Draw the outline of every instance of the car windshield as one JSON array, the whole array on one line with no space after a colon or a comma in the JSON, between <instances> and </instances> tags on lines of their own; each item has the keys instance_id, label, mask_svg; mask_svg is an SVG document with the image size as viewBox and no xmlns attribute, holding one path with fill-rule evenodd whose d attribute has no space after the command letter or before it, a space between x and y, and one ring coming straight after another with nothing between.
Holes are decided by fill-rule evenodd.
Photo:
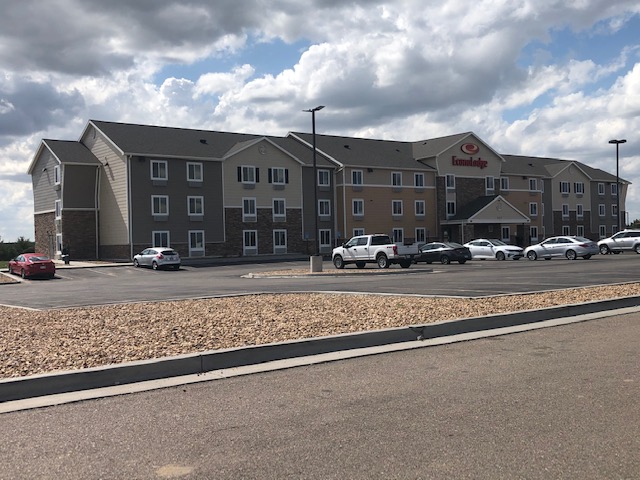
<instances>
[{"instance_id":1,"label":"car windshield","mask_svg":"<svg viewBox=\"0 0 640 480\"><path fill-rule=\"evenodd\" d=\"M500 240L496 239L490 239L489 242L490 242L494 245L503 246L507 245L506 243Z\"/></svg>"},{"instance_id":2,"label":"car windshield","mask_svg":"<svg viewBox=\"0 0 640 480\"><path fill-rule=\"evenodd\" d=\"M584 237L576 236L578 237L574 237L577 241L585 243L593 242L591 240Z\"/></svg>"},{"instance_id":3,"label":"car windshield","mask_svg":"<svg viewBox=\"0 0 640 480\"><path fill-rule=\"evenodd\" d=\"M176 254L178 253L173 250L163 250L161 253L164 255L178 255Z\"/></svg>"}]
</instances>

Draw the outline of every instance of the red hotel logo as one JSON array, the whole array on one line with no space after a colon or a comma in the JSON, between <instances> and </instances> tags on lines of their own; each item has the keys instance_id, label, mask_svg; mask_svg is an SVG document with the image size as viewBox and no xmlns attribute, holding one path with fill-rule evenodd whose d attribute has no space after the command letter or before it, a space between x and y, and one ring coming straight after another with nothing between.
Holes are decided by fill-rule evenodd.
<instances>
[{"instance_id":1,"label":"red hotel logo","mask_svg":"<svg viewBox=\"0 0 640 480\"><path fill-rule=\"evenodd\" d=\"M474 155L478 153L479 151L479 146L475 144L471 143L466 143L462 145L461 146L461 150L465 153L470 155Z\"/></svg>"}]
</instances>

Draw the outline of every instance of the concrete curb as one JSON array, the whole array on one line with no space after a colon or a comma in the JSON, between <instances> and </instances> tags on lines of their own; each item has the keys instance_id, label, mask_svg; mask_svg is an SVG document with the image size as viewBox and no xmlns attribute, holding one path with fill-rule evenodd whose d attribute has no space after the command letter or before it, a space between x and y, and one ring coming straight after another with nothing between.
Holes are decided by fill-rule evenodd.
<instances>
[{"instance_id":1,"label":"concrete curb","mask_svg":"<svg viewBox=\"0 0 640 480\"><path fill-rule=\"evenodd\" d=\"M269 362L361 349L414 342L418 339L430 339L543 322L548 320L640 306L640 296L616 299L481 317L469 318L422 325L414 325L383 330L305 339L296 341L220 350L78 370L0 380L0 403L85 390L111 387L174 377L203 374L209 372L261 364Z\"/></svg>"}]
</instances>

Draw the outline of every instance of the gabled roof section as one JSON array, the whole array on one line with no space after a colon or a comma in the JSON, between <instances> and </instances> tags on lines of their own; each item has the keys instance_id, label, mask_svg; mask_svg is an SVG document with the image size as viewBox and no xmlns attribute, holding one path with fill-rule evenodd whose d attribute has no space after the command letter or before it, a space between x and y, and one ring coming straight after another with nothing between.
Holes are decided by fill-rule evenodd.
<instances>
[{"instance_id":1,"label":"gabled roof section","mask_svg":"<svg viewBox=\"0 0 640 480\"><path fill-rule=\"evenodd\" d=\"M540 177L547 177L551 176L549 172L546 168L546 165L553 162L558 163L564 162L560 160L538 157L534 157L515 155L509 155L503 154L502 157L506 160L502 167L502 173L516 175Z\"/></svg>"},{"instance_id":2,"label":"gabled roof section","mask_svg":"<svg viewBox=\"0 0 640 480\"><path fill-rule=\"evenodd\" d=\"M492 152L504 162L501 154L497 152L489 145L481 139L475 133L470 131L443 137L436 138L418 141L412 143L413 147L414 156L417 160L421 160L438 157L447 150L472 136L473 140L481 143L486 148Z\"/></svg>"},{"instance_id":3,"label":"gabled roof section","mask_svg":"<svg viewBox=\"0 0 640 480\"><path fill-rule=\"evenodd\" d=\"M220 160L238 143L264 137L260 135L165 127L90 120L87 128L92 125L105 136L125 155L150 156L165 158L178 158Z\"/></svg>"},{"instance_id":4,"label":"gabled roof section","mask_svg":"<svg viewBox=\"0 0 640 480\"><path fill-rule=\"evenodd\" d=\"M501 195L492 195L479 197L458 211L454 217L443 223L525 223L530 223L530 219L509 202ZM486 212L493 208L500 213L500 218L491 214L486 219Z\"/></svg>"},{"instance_id":5,"label":"gabled roof section","mask_svg":"<svg viewBox=\"0 0 640 480\"><path fill-rule=\"evenodd\" d=\"M269 137L273 142L279 145L284 150L288 152L304 165L309 166L313 166L313 150L312 145L307 143L291 134L286 137ZM323 168L336 168L340 164L328 156L317 147L316 164L317 166Z\"/></svg>"},{"instance_id":6,"label":"gabled roof section","mask_svg":"<svg viewBox=\"0 0 640 480\"><path fill-rule=\"evenodd\" d=\"M244 141L236 144L225 154L224 159L226 159L252 146L262 142L266 142L272 145L273 147L282 152L286 155L289 156L295 161L301 164L305 164L300 160L295 155L284 148L273 139L278 139L278 137L268 137L264 136L262 137L258 137L254 139Z\"/></svg>"},{"instance_id":7,"label":"gabled roof section","mask_svg":"<svg viewBox=\"0 0 640 480\"><path fill-rule=\"evenodd\" d=\"M67 164L86 165L99 166L101 165L97 158L82 143L75 141L68 141L47 139L43 139L27 171L28 175L32 173L39 158L45 149L50 151L59 164Z\"/></svg>"}]
</instances>

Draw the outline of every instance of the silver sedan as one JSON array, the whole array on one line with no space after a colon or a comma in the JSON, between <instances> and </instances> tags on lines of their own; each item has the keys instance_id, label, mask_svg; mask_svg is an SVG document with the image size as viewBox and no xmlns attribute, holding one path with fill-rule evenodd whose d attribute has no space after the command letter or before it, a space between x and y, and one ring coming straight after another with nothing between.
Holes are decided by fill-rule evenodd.
<instances>
[{"instance_id":1,"label":"silver sedan","mask_svg":"<svg viewBox=\"0 0 640 480\"><path fill-rule=\"evenodd\" d=\"M570 260L575 260L578 256L588 260L593 255L598 254L599 250L597 244L591 240L584 237L574 236L560 236L549 238L540 243L527 247L524 251L524 255L530 260L535 260L540 257L549 260L554 257L565 257Z\"/></svg>"}]
</instances>

